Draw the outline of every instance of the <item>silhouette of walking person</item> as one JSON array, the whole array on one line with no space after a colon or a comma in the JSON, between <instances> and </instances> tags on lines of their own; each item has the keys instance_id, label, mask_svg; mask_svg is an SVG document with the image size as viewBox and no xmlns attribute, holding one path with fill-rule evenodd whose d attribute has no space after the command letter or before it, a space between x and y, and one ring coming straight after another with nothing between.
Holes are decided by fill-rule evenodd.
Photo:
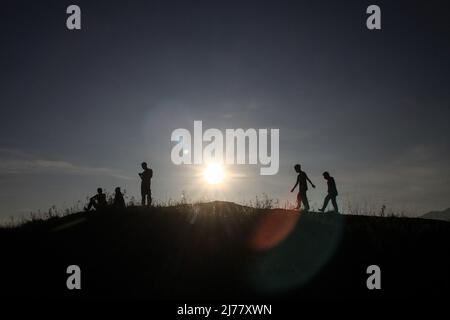
<instances>
[{"instance_id":1,"label":"silhouette of walking person","mask_svg":"<svg viewBox=\"0 0 450 320\"><path fill-rule=\"evenodd\" d=\"M328 172L324 172L323 175L324 179L327 180L328 192L327 196L325 197L323 207L318 211L323 212L324 212L330 200L331 200L335 213L338 213L338 207L337 203L336 198L338 194L335 181L333 177L332 178Z\"/></svg>"},{"instance_id":2,"label":"silhouette of walking person","mask_svg":"<svg viewBox=\"0 0 450 320\"><path fill-rule=\"evenodd\" d=\"M126 208L126 206L124 198L122 193L120 187L116 187L115 190L115 194L113 202L114 207L117 209L122 209Z\"/></svg>"},{"instance_id":3,"label":"silhouette of walking person","mask_svg":"<svg viewBox=\"0 0 450 320\"><path fill-rule=\"evenodd\" d=\"M97 194L91 197L89 202L88 206L84 208L85 210L86 211L90 211L92 207L93 208L98 211L99 210L104 209L107 205L106 195L103 193L102 188L98 188L97 190Z\"/></svg>"},{"instance_id":4,"label":"silhouette of walking person","mask_svg":"<svg viewBox=\"0 0 450 320\"><path fill-rule=\"evenodd\" d=\"M143 162L141 165L144 171L142 173L138 173L141 179L141 186L142 206L145 206L146 204L150 206L152 204L151 189L151 179L153 176L153 170L149 168L146 162Z\"/></svg>"},{"instance_id":5,"label":"silhouette of walking person","mask_svg":"<svg viewBox=\"0 0 450 320\"><path fill-rule=\"evenodd\" d=\"M298 185L299 187L299 191L297 195L297 205L296 209L300 209L301 205L301 203L303 203L305 211L309 211L309 204L308 199L306 193L308 189L307 181L308 182L309 182L314 189L316 187L315 186L311 181L307 175L306 173L301 170L301 165L297 163L294 167L295 171L298 173L297 180L294 186L291 190L292 193Z\"/></svg>"}]
</instances>

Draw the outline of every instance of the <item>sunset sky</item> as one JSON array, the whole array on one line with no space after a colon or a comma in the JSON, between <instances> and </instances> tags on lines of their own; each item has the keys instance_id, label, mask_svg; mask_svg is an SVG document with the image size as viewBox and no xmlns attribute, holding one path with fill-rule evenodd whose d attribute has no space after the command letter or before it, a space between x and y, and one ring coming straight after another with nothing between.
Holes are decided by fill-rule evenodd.
<instances>
[{"instance_id":1,"label":"sunset sky","mask_svg":"<svg viewBox=\"0 0 450 320\"><path fill-rule=\"evenodd\" d=\"M246 0L171 1L2 1L0 12L0 34L2 41L0 58L0 219L52 207L66 208L94 193L98 186L111 193L117 185L127 190L127 197L140 197L139 164L146 160L154 171L152 189L155 200L180 199L183 190L191 200L221 199L244 203L263 193L281 201L295 201L295 194L289 192L295 182L294 164L300 163L318 188L309 190L310 201L316 209L326 193L326 183L321 174L327 169L335 178L339 192L338 200L344 211L349 201L354 206L378 208L384 204L390 209L414 215L450 207L450 132L450 45L447 1L375 1L382 9L382 30L370 31L366 28L366 8L372 1L253 1ZM178 128L193 130L193 120L201 120L205 129L262 128L280 128L280 169L276 176L260 176L258 166L243 165L226 167L227 177L221 186L207 186L198 166L175 166L170 160L172 131ZM66 6L78 4L82 12L82 31L69 31L66 27Z\"/></svg>"}]
</instances>

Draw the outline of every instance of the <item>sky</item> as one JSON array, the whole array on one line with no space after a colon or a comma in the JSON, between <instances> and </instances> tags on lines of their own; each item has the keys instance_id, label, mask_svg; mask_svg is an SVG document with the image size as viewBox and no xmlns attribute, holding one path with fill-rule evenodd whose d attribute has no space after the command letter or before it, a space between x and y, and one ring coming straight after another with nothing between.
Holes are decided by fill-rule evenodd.
<instances>
[{"instance_id":1,"label":"sky","mask_svg":"<svg viewBox=\"0 0 450 320\"><path fill-rule=\"evenodd\" d=\"M83 205L99 186L111 193L117 185L125 189L127 198L140 198L139 164L146 160L154 171L152 190L154 199L161 202L178 201L183 194L192 201L221 199L246 204L264 193L282 203L295 201L295 194L289 192L295 182L294 164L299 163L317 187L308 192L313 207L319 208L326 193L326 183L321 173L328 170L336 179L341 207L378 211L384 203L388 210L414 215L450 207L450 147L448 123L450 114L450 53L448 5L445 1L345 1L252 1L248 0L170 1L45 1L2 1L0 9L0 34L2 43L0 56L0 218L18 217L54 206L60 209ZM202 120L204 128L280 129L280 167L277 175L261 176L256 165L230 165L225 182L219 187L207 186L201 176L201 168L192 165L176 166L171 162L171 132L179 127L193 130L193 120ZM382 30L369 31L366 27L366 8L372 4L380 5ZM76 3L81 9L81 30L69 31L66 27L66 7Z\"/></svg>"}]
</instances>

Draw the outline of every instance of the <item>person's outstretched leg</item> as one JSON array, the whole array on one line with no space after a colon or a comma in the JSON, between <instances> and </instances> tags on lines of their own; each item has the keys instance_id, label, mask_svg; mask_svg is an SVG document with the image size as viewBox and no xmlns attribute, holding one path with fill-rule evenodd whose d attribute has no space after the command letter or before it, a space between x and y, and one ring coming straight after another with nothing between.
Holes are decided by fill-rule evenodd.
<instances>
[{"instance_id":1,"label":"person's outstretched leg","mask_svg":"<svg viewBox=\"0 0 450 320\"><path fill-rule=\"evenodd\" d=\"M94 200L90 200L90 202L89 202L87 207L85 207L85 211L90 211L93 206L95 209L95 202Z\"/></svg>"},{"instance_id":2,"label":"person's outstretched leg","mask_svg":"<svg viewBox=\"0 0 450 320\"><path fill-rule=\"evenodd\" d=\"M334 207L334 211L337 213L339 212L338 209L337 201L336 200L336 196L333 196L331 199L333 207Z\"/></svg>"},{"instance_id":3,"label":"person's outstretched leg","mask_svg":"<svg viewBox=\"0 0 450 320\"><path fill-rule=\"evenodd\" d=\"M304 193L303 191L302 196L302 200L304 207L305 211L309 211L310 208L308 199L305 191Z\"/></svg>"},{"instance_id":4,"label":"person's outstretched leg","mask_svg":"<svg viewBox=\"0 0 450 320\"><path fill-rule=\"evenodd\" d=\"M320 209L319 210L319 211L324 212L327 206L330 199L330 195L327 195L324 200L324 203L322 208Z\"/></svg>"},{"instance_id":5,"label":"person's outstretched leg","mask_svg":"<svg viewBox=\"0 0 450 320\"><path fill-rule=\"evenodd\" d=\"M297 210L300 209L302 200L300 192L297 194L297 206L296 208Z\"/></svg>"},{"instance_id":6,"label":"person's outstretched leg","mask_svg":"<svg viewBox=\"0 0 450 320\"><path fill-rule=\"evenodd\" d=\"M146 195L144 191L142 191L141 194L141 205L144 206L145 206L146 200Z\"/></svg>"}]
</instances>

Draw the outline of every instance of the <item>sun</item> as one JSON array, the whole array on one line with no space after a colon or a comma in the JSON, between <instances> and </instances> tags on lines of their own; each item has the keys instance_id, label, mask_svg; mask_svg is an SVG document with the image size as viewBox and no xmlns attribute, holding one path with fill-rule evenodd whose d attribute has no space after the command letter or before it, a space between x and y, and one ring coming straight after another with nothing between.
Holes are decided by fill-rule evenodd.
<instances>
[{"instance_id":1,"label":"sun","mask_svg":"<svg viewBox=\"0 0 450 320\"><path fill-rule=\"evenodd\" d=\"M225 178L225 172L223 166L219 164L213 163L210 164L209 163L203 172L203 175L205 179L208 184L215 185L219 184L223 182Z\"/></svg>"}]
</instances>

